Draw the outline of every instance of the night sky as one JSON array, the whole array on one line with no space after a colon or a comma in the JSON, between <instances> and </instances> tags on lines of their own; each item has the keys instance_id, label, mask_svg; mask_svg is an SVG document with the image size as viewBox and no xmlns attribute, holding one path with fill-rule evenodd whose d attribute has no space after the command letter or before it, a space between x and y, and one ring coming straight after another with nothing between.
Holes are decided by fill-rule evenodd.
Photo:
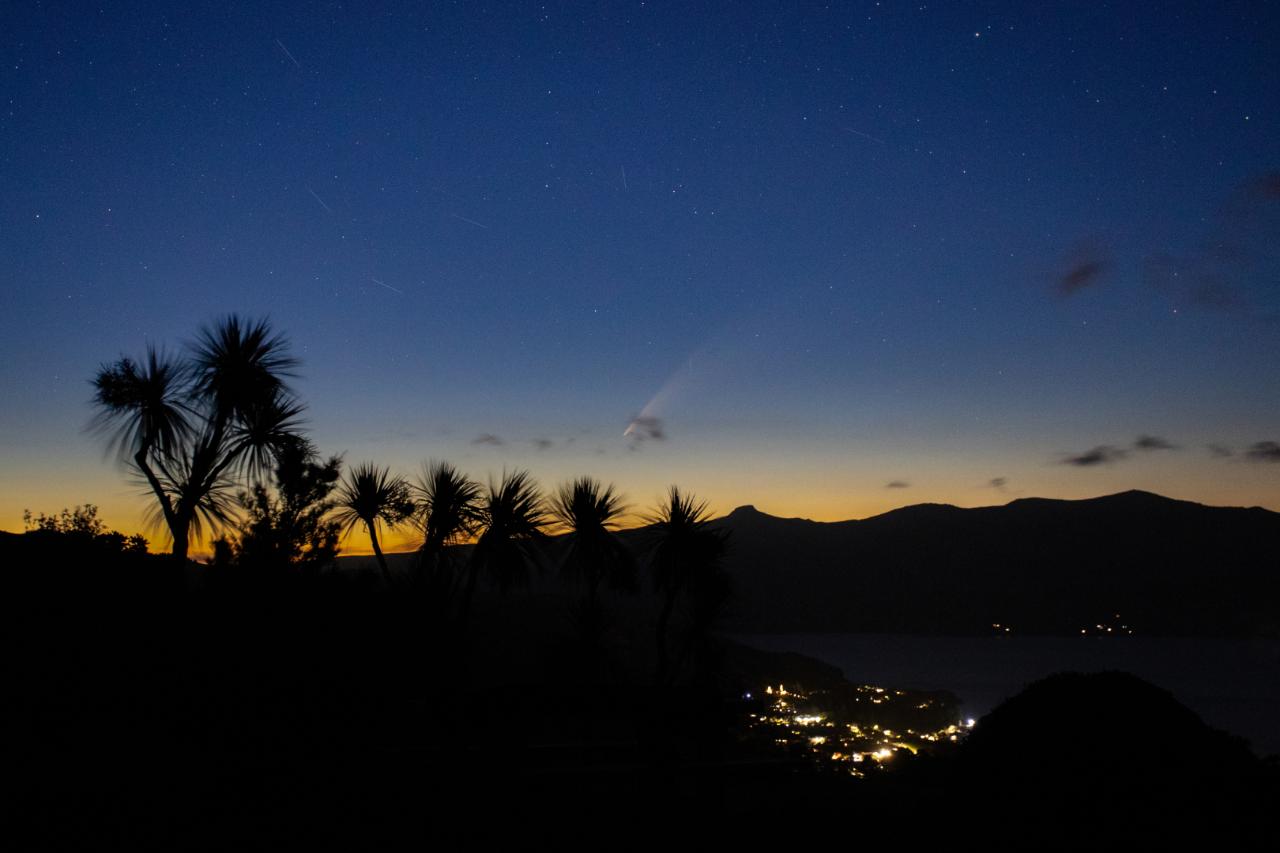
<instances>
[{"instance_id":1,"label":"night sky","mask_svg":"<svg viewBox=\"0 0 1280 853\"><path fill-rule=\"evenodd\" d=\"M675 481L725 511L747 502L778 515L849 519L920 501L982 506L1031 495L1076 499L1135 487L1214 504L1280 506L1280 49L1280 9L1262 4L900 3L282 4L20 3L0 11L0 459L0 529L21 530L21 513L96 502L110 526L136 531L151 504L86 429L97 366L153 342L174 349L226 312L270 317L304 363L295 383L320 450L416 473L425 458L447 458L478 478L525 466L547 487L581 473L612 481L641 509Z\"/></svg>"}]
</instances>

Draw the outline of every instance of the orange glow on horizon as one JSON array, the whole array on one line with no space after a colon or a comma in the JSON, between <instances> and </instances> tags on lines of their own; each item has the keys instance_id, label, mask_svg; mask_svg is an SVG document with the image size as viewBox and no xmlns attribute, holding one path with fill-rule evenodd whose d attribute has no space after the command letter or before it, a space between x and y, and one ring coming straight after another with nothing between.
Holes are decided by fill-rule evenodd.
<instances>
[{"instance_id":1,"label":"orange glow on horizon","mask_svg":"<svg viewBox=\"0 0 1280 853\"><path fill-rule=\"evenodd\" d=\"M860 471L822 473L812 470L794 471L785 479L770 470L690 470L687 477L677 478L695 498L706 501L711 517L721 517L746 503L769 515L825 522L864 519L912 504L943 503L961 507L1002 505L1019 498L1042 497L1072 500L1095 497L1138 488L1173 498L1220 506L1259 506L1280 512L1280 492L1268 468L1239 466L1235 477L1222 479L1213 469L1160 472L1138 477L1127 471L1096 471L1086 478L1065 467L1018 471L1011 466L1001 469L1010 474L1008 490L985 487L970 473L947 471L942 465L934 466L928 483L893 489L884 487L890 475L875 480ZM113 471L68 479L74 487L51 480L10 480L0 491L0 530L23 531L23 509L49 514L84 503L95 503L105 527L130 535L141 532L155 553L168 551L168 531L145 524L151 504L147 497L121 484ZM640 527L664 498L668 481L642 468L632 473L639 481L622 486L620 480L601 478L618 484L627 504L620 528ZM381 532L380 543L385 554L417 550L421 533L407 526ZM342 537L339 554L349 556L372 555L367 532L359 526ZM208 532L200 541L192 543L192 558L206 559L213 553ZM537 471L547 495L562 478L554 471ZM891 467L883 462L872 460L878 469Z\"/></svg>"}]
</instances>

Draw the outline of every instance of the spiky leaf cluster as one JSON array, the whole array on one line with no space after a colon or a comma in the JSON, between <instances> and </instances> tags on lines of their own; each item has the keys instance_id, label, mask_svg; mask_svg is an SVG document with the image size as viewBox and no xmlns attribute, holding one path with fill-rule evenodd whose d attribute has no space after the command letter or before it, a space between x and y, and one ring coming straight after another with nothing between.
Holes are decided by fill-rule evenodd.
<instances>
[{"instance_id":1,"label":"spiky leaf cluster","mask_svg":"<svg viewBox=\"0 0 1280 853\"><path fill-rule=\"evenodd\" d=\"M102 366L93 380L96 416L92 424L156 500L153 518L167 527L174 541L174 554L184 558L189 537L223 525L234 515L236 493L242 482L261 483L269 474L282 452L298 440L303 407L284 382L297 362L287 354L287 341L272 332L266 320L249 322L232 314L201 330L196 340L177 355L149 346L141 363L127 357Z\"/></svg>"}]
</instances>

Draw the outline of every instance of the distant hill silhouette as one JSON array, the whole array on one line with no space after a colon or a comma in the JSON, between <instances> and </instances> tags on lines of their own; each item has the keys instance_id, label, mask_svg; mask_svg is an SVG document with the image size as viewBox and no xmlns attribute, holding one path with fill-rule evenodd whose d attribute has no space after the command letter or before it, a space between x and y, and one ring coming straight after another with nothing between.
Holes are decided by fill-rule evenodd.
<instances>
[{"instance_id":1,"label":"distant hill silhouette","mask_svg":"<svg viewBox=\"0 0 1280 853\"><path fill-rule=\"evenodd\" d=\"M913 505L863 520L828 523L772 517L746 505L715 522L730 532L729 567L736 595L728 619L733 629L748 631L891 631L937 633L985 633L997 623L1019 633L1078 633L1082 627L1115 621L1144 634L1276 635L1280 626L1280 514L1259 508L1215 508L1137 490L1086 500L1019 499L1003 506L966 509L937 504Z\"/></svg>"},{"instance_id":2,"label":"distant hill silhouette","mask_svg":"<svg viewBox=\"0 0 1280 853\"><path fill-rule=\"evenodd\" d=\"M730 533L726 562L734 591L723 625L730 632L887 632L978 635L995 633L993 623L1016 634L1079 634L1081 627L1096 633L1096 625L1127 625L1140 635L1280 636L1280 514L1261 508L1213 507L1136 490L1086 500L1021 499L999 506L966 509L944 504L915 504L862 520L827 522L775 517L746 505L711 523ZM546 573L521 595L558 596L564 592L554 573ZM646 529L623 530L621 537L639 552L645 549ZM410 554L387 555L393 573L408 573L413 560ZM372 570L372 557L340 557L344 568ZM558 536L547 543L554 554Z\"/></svg>"}]
</instances>

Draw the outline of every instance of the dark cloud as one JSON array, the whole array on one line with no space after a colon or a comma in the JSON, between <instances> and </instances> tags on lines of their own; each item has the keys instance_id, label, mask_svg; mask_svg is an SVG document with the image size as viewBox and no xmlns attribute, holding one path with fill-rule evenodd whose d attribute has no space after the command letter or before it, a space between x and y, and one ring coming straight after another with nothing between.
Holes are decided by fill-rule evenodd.
<instances>
[{"instance_id":1,"label":"dark cloud","mask_svg":"<svg viewBox=\"0 0 1280 853\"><path fill-rule=\"evenodd\" d=\"M1131 452L1148 452L1177 450L1178 446L1161 437L1143 434L1137 437L1129 449L1107 445L1100 445L1080 453L1067 455L1061 460L1062 464L1078 467L1089 467L1114 464L1127 458Z\"/></svg>"},{"instance_id":2,"label":"dark cloud","mask_svg":"<svg viewBox=\"0 0 1280 853\"><path fill-rule=\"evenodd\" d=\"M1135 449L1143 451L1174 450L1178 449L1177 446L1165 439L1156 436L1148 435L1141 435L1135 441L1133 445Z\"/></svg>"},{"instance_id":3,"label":"dark cloud","mask_svg":"<svg viewBox=\"0 0 1280 853\"><path fill-rule=\"evenodd\" d=\"M1101 465L1109 465L1124 459L1128 455L1126 450L1110 446L1098 446L1079 454L1069 455L1062 460L1062 464L1080 467L1089 467Z\"/></svg>"},{"instance_id":4,"label":"dark cloud","mask_svg":"<svg viewBox=\"0 0 1280 853\"><path fill-rule=\"evenodd\" d=\"M1234 456L1234 451L1227 447L1217 444L1209 444L1205 446L1212 457L1219 458L1228 458Z\"/></svg>"},{"instance_id":5,"label":"dark cloud","mask_svg":"<svg viewBox=\"0 0 1280 853\"><path fill-rule=\"evenodd\" d=\"M995 477L988 481L987 486L999 491L1003 491L1008 482L1007 477Z\"/></svg>"},{"instance_id":6,"label":"dark cloud","mask_svg":"<svg viewBox=\"0 0 1280 853\"><path fill-rule=\"evenodd\" d=\"M910 487L910 483L900 480L894 480L889 482L885 486L886 489L905 489Z\"/></svg>"},{"instance_id":7,"label":"dark cloud","mask_svg":"<svg viewBox=\"0 0 1280 853\"><path fill-rule=\"evenodd\" d=\"M1249 447L1245 452L1245 457L1253 461L1271 463L1280 463L1280 443L1273 441L1260 441Z\"/></svg>"},{"instance_id":8,"label":"dark cloud","mask_svg":"<svg viewBox=\"0 0 1280 853\"><path fill-rule=\"evenodd\" d=\"M531 440L531 442L537 451L544 451L554 447L554 441L546 438L536 438Z\"/></svg>"},{"instance_id":9,"label":"dark cloud","mask_svg":"<svg viewBox=\"0 0 1280 853\"><path fill-rule=\"evenodd\" d=\"M1075 265L1059 278L1057 288L1060 294L1068 296L1097 283L1109 267L1109 263L1099 260L1092 260Z\"/></svg>"},{"instance_id":10,"label":"dark cloud","mask_svg":"<svg viewBox=\"0 0 1280 853\"><path fill-rule=\"evenodd\" d=\"M1227 274L1217 266L1220 261L1225 263L1225 258L1212 259L1207 256L1190 256L1179 257L1167 254L1156 254L1144 259L1143 276L1148 285L1167 294L1179 303L1212 310L1229 310L1240 306L1242 297L1240 291L1232 285Z\"/></svg>"},{"instance_id":11,"label":"dark cloud","mask_svg":"<svg viewBox=\"0 0 1280 853\"><path fill-rule=\"evenodd\" d=\"M661 441L666 439L666 435L664 425L661 419L655 416L637 415L630 422L623 436L638 441L652 440Z\"/></svg>"},{"instance_id":12,"label":"dark cloud","mask_svg":"<svg viewBox=\"0 0 1280 853\"><path fill-rule=\"evenodd\" d=\"M1108 250L1104 247L1089 243L1082 243L1073 248L1064 258L1056 275L1055 288L1061 296L1071 296L1102 281L1112 265Z\"/></svg>"},{"instance_id":13,"label":"dark cloud","mask_svg":"<svg viewBox=\"0 0 1280 853\"><path fill-rule=\"evenodd\" d=\"M1185 305L1219 311L1242 311L1265 317L1275 314L1274 294L1261 290L1252 283L1269 280L1280 257L1275 239L1276 230L1280 223L1280 171L1261 175L1238 185L1216 212L1198 243L1182 250L1153 252L1143 260L1143 277L1148 285L1164 294L1177 306Z\"/></svg>"},{"instance_id":14,"label":"dark cloud","mask_svg":"<svg viewBox=\"0 0 1280 853\"><path fill-rule=\"evenodd\" d=\"M1244 184L1242 188L1245 193L1259 200L1280 200L1280 172L1272 172L1260 176Z\"/></svg>"},{"instance_id":15,"label":"dark cloud","mask_svg":"<svg viewBox=\"0 0 1280 853\"><path fill-rule=\"evenodd\" d=\"M502 446L504 442L499 436L489 433L483 433L475 437L471 442L472 445Z\"/></svg>"}]
</instances>

